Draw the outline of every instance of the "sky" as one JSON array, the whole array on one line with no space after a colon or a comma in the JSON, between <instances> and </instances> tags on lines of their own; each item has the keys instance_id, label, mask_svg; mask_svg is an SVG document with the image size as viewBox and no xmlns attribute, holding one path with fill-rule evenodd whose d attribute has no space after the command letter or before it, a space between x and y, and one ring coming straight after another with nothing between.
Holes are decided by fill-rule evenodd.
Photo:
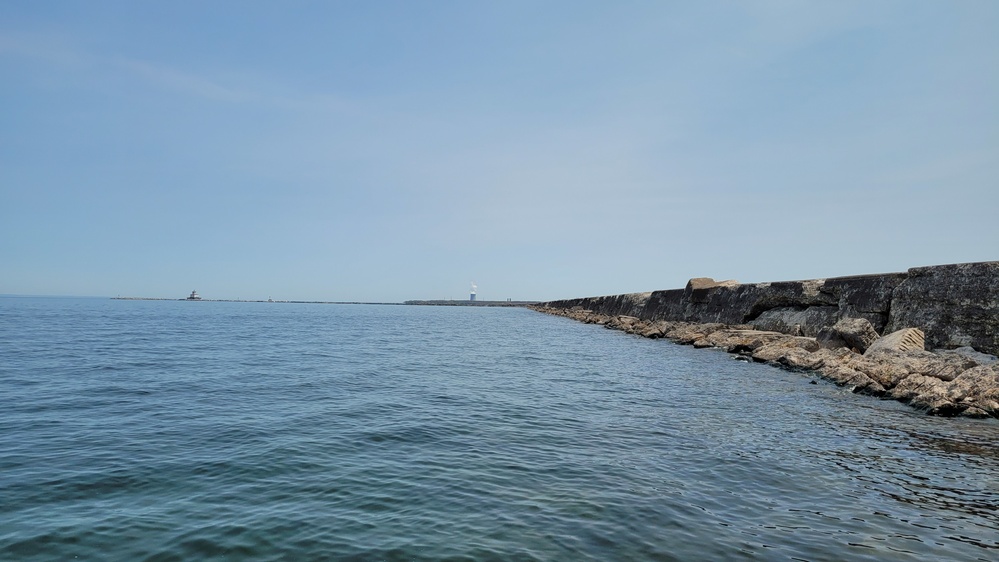
<instances>
[{"instance_id":1,"label":"sky","mask_svg":"<svg viewBox=\"0 0 999 562\"><path fill-rule=\"evenodd\" d=\"M923 265L999 260L999 1L522 1L149 2L4 0L0 13L0 294L184 297L195 289L205 298L393 302L414 299L466 299L474 280L480 300L549 300L683 287L691 276L759 282L899 271Z\"/></svg>"}]
</instances>

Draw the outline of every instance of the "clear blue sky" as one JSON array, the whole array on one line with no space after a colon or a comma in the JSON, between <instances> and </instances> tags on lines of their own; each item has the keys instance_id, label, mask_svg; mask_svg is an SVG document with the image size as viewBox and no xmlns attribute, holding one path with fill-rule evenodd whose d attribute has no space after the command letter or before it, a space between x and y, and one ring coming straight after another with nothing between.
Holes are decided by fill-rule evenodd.
<instances>
[{"instance_id":1,"label":"clear blue sky","mask_svg":"<svg viewBox=\"0 0 999 562\"><path fill-rule=\"evenodd\" d=\"M479 285L479 299L550 299L682 287L690 277L767 281L905 270L912 266L999 259L999 1L538 2L409 1L299 2L46 2L5 0L0 12L0 293L180 297L195 289L207 298L397 301L424 298L466 298L471 280Z\"/></svg>"}]
</instances>

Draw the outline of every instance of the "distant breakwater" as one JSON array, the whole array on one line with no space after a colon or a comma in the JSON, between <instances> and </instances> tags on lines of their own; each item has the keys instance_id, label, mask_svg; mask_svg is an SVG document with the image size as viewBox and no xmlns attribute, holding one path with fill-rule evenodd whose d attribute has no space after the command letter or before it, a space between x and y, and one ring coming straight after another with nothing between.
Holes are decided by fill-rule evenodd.
<instances>
[{"instance_id":1,"label":"distant breakwater","mask_svg":"<svg viewBox=\"0 0 999 562\"><path fill-rule=\"evenodd\" d=\"M200 298L196 299L186 298L169 298L147 297L122 297L111 297L111 300L150 301L174 301L197 302L214 302L237 303L267 303L290 304L336 304L340 305L345 304L382 305L399 305L403 303L381 302L341 301L314 301L292 300L276 300L272 299L264 300L230 299L208 299Z\"/></svg>"},{"instance_id":2,"label":"distant breakwater","mask_svg":"<svg viewBox=\"0 0 999 562\"><path fill-rule=\"evenodd\" d=\"M431 306L461 306L484 307L528 307L537 304L537 301L493 301L449 300L409 300L402 303L406 305Z\"/></svg>"},{"instance_id":3,"label":"distant breakwater","mask_svg":"<svg viewBox=\"0 0 999 562\"><path fill-rule=\"evenodd\" d=\"M684 289L550 301L529 308L654 338L662 337L699 347L720 347L734 353L787 368L809 370L857 392L897 399L933 414L999 418L999 298L999 261L910 268L907 272L754 284L699 278L691 279Z\"/></svg>"}]
</instances>

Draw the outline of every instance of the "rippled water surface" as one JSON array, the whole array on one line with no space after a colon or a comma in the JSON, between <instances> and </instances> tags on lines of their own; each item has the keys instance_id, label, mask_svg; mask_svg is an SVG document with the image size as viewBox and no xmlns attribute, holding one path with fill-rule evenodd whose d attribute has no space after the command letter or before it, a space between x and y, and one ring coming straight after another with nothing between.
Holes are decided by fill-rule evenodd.
<instances>
[{"instance_id":1,"label":"rippled water surface","mask_svg":"<svg viewBox=\"0 0 999 562\"><path fill-rule=\"evenodd\" d=\"M0 558L20 560L364 559L385 560L869 559L874 560L999 560L999 425L996 420L931 419L896 403L856 396L803 375L733 360L723 353L652 341L521 309L0 298Z\"/></svg>"}]
</instances>

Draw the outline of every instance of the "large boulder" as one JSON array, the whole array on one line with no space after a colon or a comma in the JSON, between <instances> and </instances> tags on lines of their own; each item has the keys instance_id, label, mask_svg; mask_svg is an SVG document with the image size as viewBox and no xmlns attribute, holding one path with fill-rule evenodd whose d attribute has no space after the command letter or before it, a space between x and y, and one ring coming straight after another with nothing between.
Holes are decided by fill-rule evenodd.
<instances>
[{"instance_id":1,"label":"large boulder","mask_svg":"<svg viewBox=\"0 0 999 562\"><path fill-rule=\"evenodd\" d=\"M903 352L917 350L921 351L925 349L924 335L921 330L914 328L904 328L883 336L871 344L864 353L867 355L873 355L883 351L892 351Z\"/></svg>"},{"instance_id":2,"label":"large boulder","mask_svg":"<svg viewBox=\"0 0 999 562\"><path fill-rule=\"evenodd\" d=\"M909 372L931 377L946 381L951 381L968 369L978 366L976 362L969 358L954 354L940 355L925 351L903 351L883 350L870 354L865 354L863 358L877 363L896 366Z\"/></svg>"},{"instance_id":3,"label":"large boulder","mask_svg":"<svg viewBox=\"0 0 999 562\"><path fill-rule=\"evenodd\" d=\"M901 381L887 393L892 398L902 401L933 414L944 415L965 415L971 417L994 416L999 418L999 367L992 365L980 365L964 371L950 381L932 375L912 374Z\"/></svg>"},{"instance_id":4,"label":"large boulder","mask_svg":"<svg viewBox=\"0 0 999 562\"><path fill-rule=\"evenodd\" d=\"M869 346L880 337L870 322L864 318L844 318L832 326L821 329L815 338L821 347L830 349L838 347L845 347L853 349L860 353L866 351Z\"/></svg>"},{"instance_id":5,"label":"large boulder","mask_svg":"<svg viewBox=\"0 0 999 562\"><path fill-rule=\"evenodd\" d=\"M826 349L820 349L814 352L809 352L804 349L791 349L786 353L776 358L775 362L784 367L794 370L816 370L827 367L831 368L840 365L844 365L850 355L855 355L845 348L839 348L834 350Z\"/></svg>"},{"instance_id":6,"label":"large boulder","mask_svg":"<svg viewBox=\"0 0 999 562\"><path fill-rule=\"evenodd\" d=\"M836 323L833 327L845 341L849 347L863 353L873 343L880 337L872 325L870 321L864 318L845 318Z\"/></svg>"},{"instance_id":7,"label":"large boulder","mask_svg":"<svg viewBox=\"0 0 999 562\"><path fill-rule=\"evenodd\" d=\"M627 315L619 315L609 319L605 325L604 323L605 328L611 329L626 330L640 322L640 319L636 317Z\"/></svg>"},{"instance_id":8,"label":"large boulder","mask_svg":"<svg viewBox=\"0 0 999 562\"><path fill-rule=\"evenodd\" d=\"M912 372L906 363L892 360L885 360L853 354L847 357L845 361L851 368L864 373L887 389L893 388L902 380L909 376Z\"/></svg>"},{"instance_id":9,"label":"large boulder","mask_svg":"<svg viewBox=\"0 0 999 562\"><path fill-rule=\"evenodd\" d=\"M670 325L665 331L664 336L669 339L682 344L692 344L714 332L728 327L728 325L719 323L707 323L703 324L695 323L677 322Z\"/></svg>"},{"instance_id":10,"label":"large boulder","mask_svg":"<svg viewBox=\"0 0 999 562\"><path fill-rule=\"evenodd\" d=\"M813 338L790 336L784 336L784 337L767 343L753 350L752 357L756 361L776 363L781 359L793 354L798 354L802 352L807 354L819 350L818 344Z\"/></svg>"},{"instance_id":11,"label":"large boulder","mask_svg":"<svg viewBox=\"0 0 999 562\"><path fill-rule=\"evenodd\" d=\"M887 393L892 398L909 404L917 408L933 413L945 414L953 411L958 408L948 396L947 383L939 379L918 374L913 374L903 380Z\"/></svg>"},{"instance_id":12,"label":"large boulder","mask_svg":"<svg viewBox=\"0 0 999 562\"><path fill-rule=\"evenodd\" d=\"M847 344L846 340L842 338L840 334L835 330L833 326L825 326L819 330L816 336L817 344L823 349L829 349L846 348Z\"/></svg>"},{"instance_id":13,"label":"large boulder","mask_svg":"<svg viewBox=\"0 0 999 562\"><path fill-rule=\"evenodd\" d=\"M994 417L999 417L999 365L979 366L966 371L952 381L947 388L947 397L957 403L966 404Z\"/></svg>"},{"instance_id":14,"label":"large boulder","mask_svg":"<svg viewBox=\"0 0 999 562\"><path fill-rule=\"evenodd\" d=\"M848 386L852 392L879 396L885 393L884 387L864 373L843 365L831 365L822 367L819 371L822 377L832 381L838 385L843 386Z\"/></svg>"},{"instance_id":15,"label":"large boulder","mask_svg":"<svg viewBox=\"0 0 999 562\"><path fill-rule=\"evenodd\" d=\"M694 342L695 347L720 347L731 353L751 352L764 345L791 337L778 332L762 331L747 329L724 329L712 333L701 340Z\"/></svg>"}]
</instances>

